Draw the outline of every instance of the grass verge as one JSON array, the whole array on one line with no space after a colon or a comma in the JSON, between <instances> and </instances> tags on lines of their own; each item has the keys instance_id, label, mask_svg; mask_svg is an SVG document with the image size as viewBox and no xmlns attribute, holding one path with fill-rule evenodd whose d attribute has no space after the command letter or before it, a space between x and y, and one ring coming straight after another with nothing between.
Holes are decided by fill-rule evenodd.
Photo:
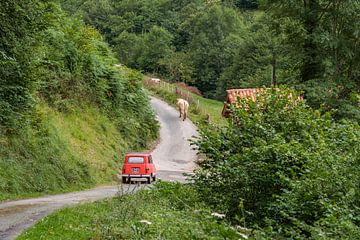
<instances>
[{"instance_id":1,"label":"grass verge","mask_svg":"<svg viewBox=\"0 0 360 240\"><path fill-rule=\"evenodd\" d=\"M153 190L142 190L130 195L128 194L90 204L85 204L78 206L61 210L37 223L34 227L21 235L17 240L45 239L49 240L62 239L177 239L240 239L239 233L224 222L221 218L214 216L208 208L203 203L199 202L195 191L189 186L177 183L160 182L153 186Z\"/></svg>"}]
</instances>

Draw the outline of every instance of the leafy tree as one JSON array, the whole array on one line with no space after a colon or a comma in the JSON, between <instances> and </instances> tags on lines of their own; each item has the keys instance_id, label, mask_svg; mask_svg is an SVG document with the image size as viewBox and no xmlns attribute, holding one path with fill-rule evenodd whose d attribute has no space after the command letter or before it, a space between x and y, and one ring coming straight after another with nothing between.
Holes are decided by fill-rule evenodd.
<instances>
[{"instance_id":1,"label":"leafy tree","mask_svg":"<svg viewBox=\"0 0 360 240\"><path fill-rule=\"evenodd\" d=\"M148 71L153 71L158 72L159 61L172 52L172 48L171 43L173 36L165 29L161 27L155 26L150 29L149 33L143 34L144 43L141 56L139 58L139 64L143 70Z\"/></svg>"},{"instance_id":2,"label":"leafy tree","mask_svg":"<svg viewBox=\"0 0 360 240\"><path fill-rule=\"evenodd\" d=\"M126 31L124 31L121 33L115 38L112 40L114 46L113 48L117 55L121 63L125 64L127 66L135 68L140 68L139 62L138 61L142 53L142 49L144 48L144 39L142 35L134 34L136 33L130 33Z\"/></svg>"},{"instance_id":3,"label":"leafy tree","mask_svg":"<svg viewBox=\"0 0 360 240\"><path fill-rule=\"evenodd\" d=\"M188 50L192 60L194 69L194 75L196 79L196 86L208 97L214 97L216 93L217 82L224 68L227 64L228 56L225 51L226 43L229 43L228 39L241 33L242 25L239 17L233 9L217 5L215 5L208 8L201 16L197 17L190 32L191 34L191 41L189 45Z\"/></svg>"},{"instance_id":4,"label":"leafy tree","mask_svg":"<svg viewBox=\"0 0 360 240\"><path fill-rule=\"evenodd\" d=\"M174 82L194 83L192 78L193 74L193 69L191 64L191 60L187 54L183 52L172 52L172 53L166 56L162 59L159 62L160 66L163 66L168 74L169 79Z\"/></svg>"},{"instance_id":5,"label":"leafy tree","mask_svg":"<svg viewBox=\"0 0 360 240\"><path fill-rule=\"evenodd\" d=\"M231 39L231 45L228 46L232 51L227 65L223 71L218 82L218 94L226 92L223 90L234 88L253 88L267 86L265 87L275 86L279 84L289 84L296 82L298 75L294 67L298 61L293 55L289 53L283 43L283 36L275 34L269 27L269 19L266 15L259 13L243 19L246 26L244 32L246 33L236 39Z\"/></svg>"},{"instance_id":6,"label":"leafy tree","mask_svg":"<svg viewBox=\"0 0 360 240\"><path fill-rule=\"evenodd\" d=\"M257 9L259 4L258 1L259 0L221 0L226 4L228 4L233 5L233 6L242 10L252 10Z\"/></svg>"},{"instance_id":7,"label":"leafy tree","mask_svg":"<svg viewBox=\"0 0 360 240\"><path fill-rule=\"evenodd\" d=\"M297 1L280 1L264 1L264 5L274 20L274 29L285 34L290 47L297 50L297 56L301 59L301 63L298 68L300 72L300 83L299 87L306 90L307 99L312 106L318 107L323 103L327 109L337 109L337 116L359 119L359 111L357 107L357 102L353 101L351 97L354 93L358 92L360 88L358 80L359 76L359 55L358 41L359 37L358 30L358 24L360 5L360 1L321 1L317 0Z\"/></svg>"}]
</instances>

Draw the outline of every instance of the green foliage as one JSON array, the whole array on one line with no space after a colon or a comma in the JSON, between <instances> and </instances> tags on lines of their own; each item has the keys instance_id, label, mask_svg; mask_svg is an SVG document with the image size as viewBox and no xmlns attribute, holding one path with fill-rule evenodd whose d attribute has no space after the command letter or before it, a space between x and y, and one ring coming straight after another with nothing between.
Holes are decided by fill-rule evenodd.
<instances>
[{"instance_id":1,"label":"green foliage","mask_svg":"<svg viewBox=\"0 0 360 240\"><path fill-rule=\"evenodd\" d=\"M159 73L159 70L157 70L160 60L172 52L171 46L171 42L173 37L170 32L163 28L157 26L153 26L148 33L144 34L143 39L144 37L144 48L142 49L142 53L138 61L141 68L142 69L149 72L153 70Z\"/></svg>"},{"instance_id":2,"label":"green foliage","mask_svg":"<svg viewBox=\"0 0 360 240\"><path fill-rule=\"evenodd\" d=\"M80 188L98 183L111 181L114 169L119 165L120 154L125 151L146 148L149 142L157 137L158 125L150 106L149 100L141 86L142 75L138 72L115 66L117 61L97 30L84 24L82 20L67 16L56 1L1 1L0 6L1 33L0 50L0 138L1 143L0 150L0 192L3 199L8 194L21 194L39 192L61 191L75 187ZM55 113L66 119L55 124L57 117L44 117L45 113ZM79 124L77 128L69 123L68 117ZM103 134L109 134L106 129L111 129L112 135L106 140ZM94 116L90 117L86 114L91 109ZM103 126L104 129L97 129L96 125ZM88 122L79 120L83 116ZM101 155L105 158L100 163ZM70 133L63 129L69 129Z\"/></svg>"},{"instance_id":3,"label":"green foliage","mask_svg":"<svg viewBox=\"0 0 360 240\"><path fill-rule=\"evenodd\" d=\"M196 172L195 185L205 201L209 203L217 210L227 213L233 222L259 229L259 236L274 238L289 238L302 239L307 237L316 238L357 238L360 232L359 225L359 190L358 185L360 181L358 173L360 129L359 125L346 122L336 123L327 114L322 116L318 111L314 111L301 102L289 96L297 96L294 92L282 90L270 90L258 97L255 103L250 100L239 100L239 108L234 108L229 126L221 129L202 129L201 138L196 143L200 152L206 154L206 159L200 162L200 167Z\"/></svg>"},{"instance_id":4,"label":"green foliage","mask_svg":"<svg viewBox=\"0 0 360 240\"><path fill-rule=\"evenodd\" d=\"M47 5L41 2L28 0L22 1L10 1L6 0L0 2L0 27L1 31L0 42L0 134L12 132L17 125L22 125L26 123L26 118L22 115L29 112L34 103L33 94L35 85L33 76L28 72L32 64L31 57L31 47L34 43L34 37L37 31L41 31L44 27L44 19L41 17L46 10Z\"/></svg>"},{"instance_id":5,"label":"green foliage","mask_svg":"<svg viewBox=\"0 0 360 240\"><path fill-rule=\"evenodd\" d=\"M142 190L133 194L127 194L111 199L90 204L86 204L76 207L62 210L51 216L41 221L33 228L18 238L20 239L90 239L192 239L239 239L238 233L223 222L210 215L209 209L202 203L198 201L197 194L191 187L177 183L173 183L159 182L150 190Z\"/></svg>"},{"instance_id":6,"label":"green foliage","mask_svg":"<svg viewBox=\"0 0 360 240\"><path fill-rule=\"evenodd\" d=\"M144 40L141 35L138 35L134 33L130 33L126 31L122 31L117 37L113 39L114 45L114 50L117 54L117 56L122 63L129 67L137 68L141 68L138 62L138 60L143 52L141 51L144 47Z\"/></svg>"},{"instance_id":7,"label":"green foliage","mask_svg":"<svg viewBox=\"0 0 360 240\"><path fill-rule=\"evenodd\" d=\"M238 43L235 41L243 28L239 17L233 9L221 6L215 5L205 10L202 14L192 21L191 31L190 29L191 40L189 44L188 49L194 70L194 76L196 79L195 85L204 93L206 97L215 97L217 82L224 67L227 66L229 58L229 51Z\"/></svg>"},{"instance_id":8,"label":"green foliage","mask_svg":"<svg viewBox=\"0 0 360 240\"><path fill-rule=\"evenodd\" d=\"M243 38L232 39L232 45L236 45L231 51L229 64L223 70L219 80L217 90L218 94L224 98L225 90L235 88L250 88L262 86L270 87L279 83L283 83L285 79L280 75L284 68L284 62L290 59L284 59L279 41L269 29L266 23L268 20L266 16L260 13L255 15L251 14L246 21L247 37ZM276 78L273 80L272 72L276 67Z\"/></svg>"},{"instance_id":9,"label":"green foliage","mask_svg":"<svg viewBox=\"0 0 360 240\"><path fill-rule=\"evenodd\" d=\"M161 67L165 68L166 76L173 82L181 82L194 83L193 80L193 72L194 70L191 63L191 60L188 55L183 52L172 52L172 53L165 56L158 62L160 66Z\"/></svg>"},{"instance_id":10,"label":"green foliage","mask_svg":"<svg viewBox=\"0 0 360 240\"><path fill-rule=\"evenodd\" d=\"M151 0L121 1L86 1L72 0L78 4L70 4L66 1L62 1L71 14L78 13L84 17L85 21L100 30L116 52L119 59L128 66L167 77L173 81L183 81L199 88L206 97L224 100L225 89L270 86L285 84L304 91L309 105L316 108L322 107L325 111L335 108L334 116L337 118L360 119L358 104L351 96L359 92L358 37L359 1L321 1L317 0L301 1L266 1L241 0L207 1L202 0L190 1ZM258 11L244 11L244 10L259 9Z\"/></svg>"},{"instance_id":11,"label":"green foliage","mask_svg":"<svg viewBox=\"0 0 360 240\"><path fill-rule=\"evenodd\" d=\"M264 5L267 9L273 20L272 28L278 32L285 35L284 43L286 47L300 60L296 67L300 73L300 82L296 84L298 88L305 90L309 104L314 107L319 107L323 104L325 110L334 109L338 111L334 114L338 118L346 118L359 120L359 115L358 102L351 100L351 95L360 91L359 80L359 52L358 43L359 35L358 24L360 5L360 1L320 1L316 0L302 1L280 1L264 1Z\"/></svg>"},{"instance_id":12,"label":"green foliage","mask_svg":"<svg viewBox=\"0 0 360 240\"><path fill-rule=\"evenodd\" d=\"M111 114L114 118L114 120L117 124L119 130L127 139L133 143L133 149L146 148L149 142L157 137L158 135L159 126L152 109L151 109L148 96L142 88L143 75L138 72L137 71L125 68L121 68L121 72L124 74L124 78L129 80L123 86L123 91L119 93L119 100L121 103L121 108L118 108L118 104L114 104L114 108Z\"/></svg>"}]
</instances>

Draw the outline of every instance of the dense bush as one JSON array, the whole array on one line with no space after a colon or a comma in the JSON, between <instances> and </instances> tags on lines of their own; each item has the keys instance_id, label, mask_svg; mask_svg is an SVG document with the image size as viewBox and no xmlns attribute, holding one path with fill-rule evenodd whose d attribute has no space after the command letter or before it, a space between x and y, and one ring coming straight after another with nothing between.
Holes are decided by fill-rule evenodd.
<instances>
[{"instance_id":1,"label":"dense bush","mask_svg":"<svg viewBox=\"0 0 360 240\"><path fill-rule=\"evenodd\" d=\"M23 114L28 113L30 108L34 105L34 100L32 95L35 87L35 77L28 72L33 64L31 48L35 43L34 38L38 31L44 30L44 20L42 16L46 10L46 6L39 1L23 0L25 1L1 1L0 6L0 27L1 31L0 40L0 134L12 132L16 125L22 125L27 121Z\"/></svg>"},{"instance_id":2,"label":"dense bush","mask_svg":"<svg viewBox=\"0 0 360 240\"><path fill-rule=\"evenodd\" d=\"M272 238L287 237L299 239L306 238L341 238L354 239L360 237L359 220L360 207L359 196L359 183L360 129L359 125L346 122L336 123L327 114L323 115L306 106L304 102L294 99L295 92L270 90L258 97L256 103L239 99L239 108L234 108L228 127L220 129L213 128L203 129L201 133L202 138L196 143L200 152L206 154L206 158L199 163L200 167L195 173L195 184L203 199L210 203L214 208L229 215L233 222L259 229L259 236Z\"/></svg>"}]
</instances>

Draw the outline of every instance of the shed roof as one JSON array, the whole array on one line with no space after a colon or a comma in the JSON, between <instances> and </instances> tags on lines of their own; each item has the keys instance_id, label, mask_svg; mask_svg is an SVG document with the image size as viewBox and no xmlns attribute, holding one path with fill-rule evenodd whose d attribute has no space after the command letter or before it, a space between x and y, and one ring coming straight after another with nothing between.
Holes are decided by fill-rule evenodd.
<instances>
[{"instance_id":1,"label":"shed roof","mask_svg":"<svg viewBox=\"0 0 360 240\"><path fill-rule=\"evenodd\" d=\"M245 89L232 89L226 90L227 95L226 97L226 101L224 104L223 110L222 111L222 115L225 117L229 117L230 113L228 106L230 104L237 103L237 98L243 99L246 98L250 99L255 102L258 94L266 89L262 88L247 88ZM304 100L304 96L298 96L294 98L290 92L289 98L293 99L296 101L300 101Z\"/></svg>"},{"instance_id":2,"label":"shed roof","mask_svg":"<svg viewBox=\"0 0 360 240\"><path fill-rule=\"evenodd\" d=\"M261 88L247 88L243 89L232 89L226 90L227 95L226 96L226 101L223 108L222 113L223 116L228 117L230 113L228 109L228 104L231 104L237 102L237 97L241 98L241 99L245 98L249 98L253 100L254 101L256 101L256 94L264 90Z\"/></svg>"}]
</instances>

